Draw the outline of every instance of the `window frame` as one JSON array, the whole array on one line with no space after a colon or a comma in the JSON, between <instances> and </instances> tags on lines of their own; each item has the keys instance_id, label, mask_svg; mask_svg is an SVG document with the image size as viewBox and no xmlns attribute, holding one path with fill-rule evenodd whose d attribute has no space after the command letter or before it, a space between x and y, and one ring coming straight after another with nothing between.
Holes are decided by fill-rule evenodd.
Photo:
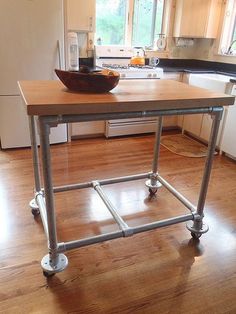
<instances>
[{"instance_id":1,"label":"window frame","mask_svg":"<svg viewBox=\"0 0 236 314\"><path fill-rule=\"evenodd\" d=\"M223 19L222 30L220 38L220 42L218 52L220 55L229 56L234 56L235 58L236 53L236 49L234 49L233 53L230 53L229 48L232 43L236 25L236 2L233 0L227 0L225 3L225 9Z\"/></svg>"},{"instance_id":2,"label":"window frame","mask_svg":"<svg viewBox=\"0 0 236 314\"><path fill-rule=\"evenodd\" d=\"M125 23L125 35L124 42L125 46L132 46L133 23L134 13L135 4L135 0L127 0L126 14ZM155 29L157 4L158 0L154 0L153 5L152 19L151 32L151 40L152 44L151 47L154 47L154 42L156 34L155 33ZM166 0L163 0L163 9L162 16L161 33L163 33L164 26L165 12L166 4Z\"/></svg>"}]
</instances>

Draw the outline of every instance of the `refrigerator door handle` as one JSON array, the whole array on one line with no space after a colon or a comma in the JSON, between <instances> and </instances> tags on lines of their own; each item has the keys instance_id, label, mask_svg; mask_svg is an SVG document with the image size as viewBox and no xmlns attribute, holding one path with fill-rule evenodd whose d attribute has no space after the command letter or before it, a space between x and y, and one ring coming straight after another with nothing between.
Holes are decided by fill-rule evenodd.
<instances>
[{"instance_id":1,"label":"refrigerator door handle","mask_svg":"<svg viewBox=\"0 0 236 314\"><path fill-rule=\"evenodd\" d=\"M57 47L58 55L59 69L63 70L62 69L62 65L61 52L61 45L60 40L57 40Z\"/></svg>"}]
</instances>

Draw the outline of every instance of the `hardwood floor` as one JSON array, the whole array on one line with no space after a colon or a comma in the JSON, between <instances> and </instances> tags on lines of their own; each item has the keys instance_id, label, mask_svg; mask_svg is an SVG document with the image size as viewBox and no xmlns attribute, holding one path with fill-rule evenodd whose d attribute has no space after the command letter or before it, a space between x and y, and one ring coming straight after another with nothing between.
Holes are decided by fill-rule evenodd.
<instances>
[{"instance_id":1,"label":"hardwood floor","mask_svg":"<svg viewBox=\"0 0 236 314\"><path fill-rule=\"evenodd\" d=\"M210 228L209 232L202 236L199 242L193 241L184 223L179 224L136 235L130 238L114 240L67 252L69 263L68 269L47 280L42 274L40 264L41 258L48 252L40 217L33 219L28 204L33 195L33 181L30 149L0 151L0 313L160 313L195 314L236 313L236 162L222 156L215 157L206 205L205 220ZM52 150L54 185L73 183L150 171L153 147L153 135L127 138L119 138L111 140L97 139L89 139L53 146ZM118 230L110 215L92 188L83 190L56 194L56 206L59 241L67 241L116 230ZM164 188L160 189L156 198L150 198L142 180L132 182L109 185L104 188L126 222L132 226L187 213L187 209ZM160 174L194 203L196 203L204 160L203 158L187 158L173 154L162 147L160 161Z\"/></svg>"}]
</instances>

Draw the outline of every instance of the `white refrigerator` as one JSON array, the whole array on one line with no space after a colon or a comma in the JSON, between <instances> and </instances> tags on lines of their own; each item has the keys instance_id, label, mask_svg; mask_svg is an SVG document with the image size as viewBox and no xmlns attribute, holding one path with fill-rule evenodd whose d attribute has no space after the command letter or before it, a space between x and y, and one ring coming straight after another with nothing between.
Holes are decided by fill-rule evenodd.
<instances>
[{"instance_id":1,"label":"white refrigerator","mask_svg":"<svg viewBox=\"0 0 236 314\"><path fill-rule=\"evenodd\" d=\"M0 134L1 148L6 148L25 147L30 146L30 142L28 118L20 96L17 84L17 80L46 80L57 79L53 69L61 67L64 68L64 31L63 0L1 0L0 3L0 95ZM51 129L50 140L51 143L58 143L67 141L67 129L65 124L60 125Z\"/></svg>"}]
</instances>

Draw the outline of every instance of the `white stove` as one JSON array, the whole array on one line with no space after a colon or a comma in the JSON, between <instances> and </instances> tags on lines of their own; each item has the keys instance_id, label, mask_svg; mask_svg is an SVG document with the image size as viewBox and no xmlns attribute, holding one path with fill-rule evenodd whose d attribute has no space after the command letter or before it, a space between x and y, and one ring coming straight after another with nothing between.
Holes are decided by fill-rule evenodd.
<instances>
[{"instance_id":1,"label":"white stove","mask_svg":"<svg viewBox=\"0 0 236 314\"><path fill-rule=\"evenodd\" d=\"M120 73L120 79L159 79L163 78L163 69L159 67L154 67L147 65L131 65L130 60L133 54L132 48L123 46L124 47L112 46L95 46L95 66L103 68L113 69Z\"/></svg>"},{"instance_id":2,"label":"white stove","mask_svg":"<svg viewBox=\"0 0 236 314\"><path fill-rule=\"evenodd\" d=\"M139 65L131 65L130 60L133 55L133 48L124 46L123 47L113 46L95 46L95 64L97 68L104 68L113 69L120 73L120 79L163 79L163 69L159 67L152 67L148 65L141 66ZM151 133L156 131L157 125L157 118L134 118L132 119L126 119L110 120L106 121L106 126L105 133L106 137L112 137L116 136L136 134Z\"/></svg>"}]
</instances>

